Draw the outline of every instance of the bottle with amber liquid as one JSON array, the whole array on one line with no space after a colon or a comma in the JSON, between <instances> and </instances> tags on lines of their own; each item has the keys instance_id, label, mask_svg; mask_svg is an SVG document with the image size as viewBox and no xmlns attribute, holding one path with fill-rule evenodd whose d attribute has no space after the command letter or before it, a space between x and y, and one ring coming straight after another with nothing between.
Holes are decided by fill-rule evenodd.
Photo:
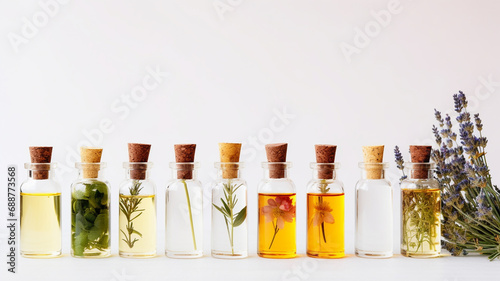
<instances>
[{"instance_id":1,"label":"bottle with amber liquid","mask_svg":"<svg viewBox=\"0 0 500 281\"><path fill-rule=\"evenodd\" d=\"M32 258L49 258L61 256L61 235L60 206L61 188L57 181L53 179L53 170L56 164L51 164L52 147L30 147L31 163L26 163L25 167L28 171L28 179L24 181L20 187L20 252L22 256Z\"/></svg>"},{"instance_id":2,"label":"bottle with amber liquid","mask_svg":"<svg viewBox=\"0 0 500 281\"><path fill-rule=\"evenodd\" d=\"M264 169L264 178L260 183L258 189L258 256L268 258L292 258L296 257L296 191L294 183L288 177L288 170L292 164L286 161L287 143L281 143L279 144L270 144L266 145L266 150L268 162L261 163Z\"/></svg>"},{"instance_id":3,"label":"bottle with amber liquid","mask_svg":"<svg viewBox=\"0 0 500 281\"><path fill-rule=\"evenodd\" d=\"M344 241L344 187L342 182L337 179L336 172L340 165L339 163L334 163L335 158L336 146L332 145L316 145L316 163L310 163L313 170L313 178L309 183L307 187L307 256L317 258L341 258L345 256Z\"/></svg>"},{"instance_id":4,"label":"bottle with amber liquid","mask_svg":"<svg viewBox=\"0 0 500 281\"><path fill-rule=\"evenodd\" d=\"M410 146L411 162L404 163L404 167L407 172L407 178L400 183L401 191L401 255L409 257L421 258L438 257L440 254L441 246L440 242L441 238L441 193L438 181L433 178L434 163L430 163L430 159L432 146Z\"/></svg>"},{"instance_id":5,"label":"bottle with amber liquid","mask_svg":"<svg viewBox=\"0 0 500 281\"><path fill-rule=\"evenodd\" d=\"M119 256L129 258L150 258L156 256L156 188L154 183L149 178L149 171L153 164L148 161L151 144L128 143L129 157L129 162L125 162L123 165L126 170L126 180L122 182L120 186L119 203Z\"/></svg>"}]
</instances>

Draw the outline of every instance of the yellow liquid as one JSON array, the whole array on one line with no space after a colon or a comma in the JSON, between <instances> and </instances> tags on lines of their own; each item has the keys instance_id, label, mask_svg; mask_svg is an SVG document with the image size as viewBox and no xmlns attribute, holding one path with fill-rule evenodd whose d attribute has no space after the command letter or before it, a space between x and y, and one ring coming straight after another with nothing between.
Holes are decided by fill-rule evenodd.
<instances>
[{"instance_id":1,"label":"yellow liquid","mask_svg":"<svg viewBox=\"0 0 500 281\"><path fill-rule=\"evenodd\" d=\"M439 256L441 248L440 244L441 236L441 231L440 218L441 214L440 189L402 189L402 212L401 216L402 222L401 245L401 254L410 257L434 257Z\"/></svg>"},{"instance_id":2,"label":"yellow liquid","mask_svg":"<svg viewBox=\"0 0 500 281\"><path fill-rule=\"evenodd\" d=\"M292 258L296 257L296 232L295 209L296 195L295 193L283 194L266 194L260 193L258 196L259 216L258 243L258 255L262 257L271 258ZM269 200L273 200L275 203L277 198L285 198L291 201L291 205L293 208L293 218L291 222L285 221L283 228L279 229L277 221L279 217L283 218L283 216L277 208L274 209L273 219L270 221L263 212L265 206L270 206ZM291 216L291 211L288 211L288 215Z\"/></svg>"},{"instance_id":3,"label":"yellow liquid","mask_svg":"<svg viewBox=\"0 0 500 281\"><path fill-rule=\"evenodd\" d=\"M137 200L141 200L137 207L137 211L132 213L130 217L133 229L140 233L142 237L136 233L129 234L126 226L130 226L129 221L121 209L120 208L119 223L120 232L119 237L119 252L120 256L125 257L141 258L154 257L156 254L156 216L155 195L140 196L120 195L120 205L123 202L127 202L127 204L134 204Z\"/></svg>"},{"instance_id":4,"label":"yellow liquid","mask_svg":"<svg viewBox=\"0 0 500 281\"><path fill-rule=\"evenodd\" d=\"M61 237L60 214L60 193L45 193L39 194L21 193L20 226L20 244L21 255L28 257L45 258L61 256Z\"/></svg>"},{"instance_id":5,"label":"yellow liquid","mask_svg":"<svg viewBox=\"0 0 500 281\"><path fill-rule=\"evenodd\" d=\"M307 194L307 204L308 216L307 231L307 255L311 257L324 258L341 258L345 256L344 243L344 193L337 194ZM333 215L333 224L332 222Z\"/></svg>"}]
</instances>

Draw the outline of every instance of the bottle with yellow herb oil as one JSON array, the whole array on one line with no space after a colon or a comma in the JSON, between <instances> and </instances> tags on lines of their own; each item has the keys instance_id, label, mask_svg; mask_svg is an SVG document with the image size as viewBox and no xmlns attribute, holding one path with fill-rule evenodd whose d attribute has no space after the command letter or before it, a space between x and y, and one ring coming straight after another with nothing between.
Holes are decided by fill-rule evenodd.
<instances>
[{"instance_id":1,"label":"bottle with yellow herb oil","mask_svg":"<svg viewBox=\"0 0 500 281\"><path fill-rule=\"evenodd\" d=\"M342 182L337 179L336 172L341 164L335 162L336 145L315 145L317 163L310 163L313 170L313 178L309 183L307 187L307 255L316 258L341 258L345 256L344 241L344 187Z\"/></svg>"},{"instance_id":2,"label":"bottle with yellow herb oil","mask_svg":"<svg viewBox=\"0 0 500 281\"><path fill-rule=\"evenodd\" d=\"M60 206L61 188L57 181L54 180L53 171L55 164L51 164L52 147L30 147L31 163L26 163L25 167L28 171L28 179L24 181L20 187L20 252L22 256L33 258L46 258L57 257L61 255L61 233Z\"/></svg>"},{"instance_id":3,"label":"bottle with yellow herb oil","mask_svg":"<svg viewBox=\"0 0 500 281\"><path fill-rule=\"evenodd\" d=\"M401 255L409 257L420 258L439 257L441 248L441 193L438 181L433 177L434 163L430 163L432 146L410 146L411 162L403 163L402 157L398 147L395 151L398 167L407 171L400 184L401 190Z\"/></svg>"},{"instance_id":4,"label":"bottle with yellow herb oil","mask_svg":"<svg viewBox=\"0 0 500 281\"><path fill-rule=\"evenodd\" d=\"M264 169L264 178L260 183L258 187L258 256L268 258L292 258L296 257L296 189L294 183L288 177L288 170L292 164L286 161L287 143L266 144L266 151L268 162L261 163Z\"/></svg>"},{"instance_id":5,"label":"bottle with yellow herb oil","mask_svg":"<svg viewBox=\"0 0 500 281\"><path fill-rule=\"evenodd\" d=\"M156 188L154 183L149 178L149 171L153 164L148 161L151 144L128 143L129 161L122 164L126 170L126 180L121 183L119 191L119 256L129 258L150 258L156 256Z\"/></svg>"},{"instance_id":6,"label":"bottle with yellow herb oil","mask_svg":"<svg viewBox=\"0 0 500 281\"><path fill-rule=\"evenodd\" d=\"M110 242L110 184L104 179L103 172L106 163L101 162L102 148L81 147L81 162L74 164L79 171L78 179L71 186L71 254L73 257L86 258L98 258L109 257L111 253Z\"/></svg>"}]
</instances>

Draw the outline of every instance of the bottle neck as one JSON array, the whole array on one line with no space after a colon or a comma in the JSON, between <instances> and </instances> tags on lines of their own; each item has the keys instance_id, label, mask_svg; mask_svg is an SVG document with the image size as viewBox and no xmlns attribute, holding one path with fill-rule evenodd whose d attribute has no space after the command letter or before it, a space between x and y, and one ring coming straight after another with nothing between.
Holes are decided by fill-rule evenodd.
<instances>
[{"instance_id":1,"label":"bottle neck","mask_svg":"<svg viewBox=\"0 0 500 281\"><path fill-rule=\"evenodd\" d=\"M263 161L262 166L264 169L264 178L267 179L287 179L288 177L288 170L293 165L289 162L264 162Z\"/></svg>"},{"instance_id":2,"label":"bottle neck","mask_svg":"<svg viewBox=\"0 0 500 281\"><path fill-rule=\"evenodd\" d=\"M313 179L322 180L335 180L336 178L336 170L340 168L340 163L311 163L310 166L312 170L313 168Z\"/></svg>"},{"instance_id":3,"label":"bottle neck","mask_svg":"<svg viewBox=\"0 0 500 281\"><path fill-rule=\"evenodd\" d=\"M240 178L241 176L241 170L239 170L243 167L243 163L237 162L216 162L214 165L217 170L217 178L220 179L233 179Z\"/></svg>"},{"instance_id":4,"label":"bottle neck","mask_svg":"<svg viewBox=\"0 0 500 281\"><path fill-rule=\"evenodd\" d=\"M176 179L183 180L196 180L197 178L197 170L200 166L198 162L172 162L170 163L170 167L172 170L172 177Z\"/></svg>"},{"instance_id":5,"label":"bottle neck","mask_svg":"<svg viewBox=\"0 0 500 281\"><path fill-rule=\"evenodd\" d=\"M25 163L25 165L24 165L28 172L28 178L34 180L45 180L52 179L53 177L53 170L56 166L56 164L54 163Z\"/></svg>"},{"instance_id":6,"label":"bottle neck","mask_svg":"<svg viewBox=\"0 0 500 281\"><path fill-rule=\"evenodd\" d=\"M136 180L145 180L149 179L149 171L150 169L153 165L153 163L145 162L125 162L124 161L123 166L126 170L126 177L127 179Z\"/></svg>"},{"instance_id":7,"label":"bottle neck","mask_svg":"<svg viewBox=\"0 0 500 281\"><path fill-rule=\"evenodd\" d=\"M103 171L107 164L103 162L99 163L83 163L77 162L79 163L75 163L75 167L79 170L79 179L97 179L102 180L104 177L104 171Z\"/></svg>"},{"instance_id":8,"label":"bottle neck","mask_svg":"<svg viewBox=\"0 0 500 281\"><path fill-rule=\"evenodd\" d=\"M419 163L405 162L404 166L407 172L410 179L429 179L433 178L433 172L435 168L435 164L430 162L424 163Z\"/></svg>"},{"instance_id":9,"label":"bottle neck","mask_svg":"<svg viewBox=\"0 0 500 281\"><path fill-rule=\"evenodd\" d=\"M368 163L362 162L358 165L361 170L361 177L362 179L373 180L385 179L385 171L388 167L388 163Z\"/></svg>"}]
</instances>

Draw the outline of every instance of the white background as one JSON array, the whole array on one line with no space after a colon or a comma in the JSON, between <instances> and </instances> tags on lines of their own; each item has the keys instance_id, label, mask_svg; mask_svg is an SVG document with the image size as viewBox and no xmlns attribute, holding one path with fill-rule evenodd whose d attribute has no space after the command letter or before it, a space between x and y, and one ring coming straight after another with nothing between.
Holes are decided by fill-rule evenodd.
<instances>
[{"instance_id":1,"label":"white background","mask_svg":"<svg viewBox=\"0 0 500 281\"><path fill-rule=\"evenodd\" d=\"M67 1L62 4L51 1L0 1L0 52L1 134L0 160L3 172L7 164L18 164L21 181L26 177L22 163L29 161L28 145L49 145L54 147L53 161L59 163L58 177L63 187L63 258L50 260L20 260L16 281L43 276L47 280L128 280L219 279L224 276L242 279L286 280L347 279L383 277L413 279L459 280L498 275L498 261L490 264L485 257L465 258L447 257L424 261L399 257L382 261L353 258L354 216L354 187L359 175L357 164L361 159L361 145L386 144L385 159L392 167L388 172L394 185L395 253L399 253L399 199L397 183L398 172L394 167L393 146L398 144L406 154L409 144L431 144L434 107L452 113L453 105L452 94L461 89L469 96L471 112L480 112L485 125L484 134L489 137L488 160L494 179L500 177L500 142L498 106L500 99L500 40L498 30L500 5L498 1L279 1L246 0L132 1ZM127 260L117 257L117 203L112 213L113 257L107 260L91 261L69 258L69 185L76 177L74 153L79 146L90 141L104 148L103 161L108 163L107 176L112 186L113 202L117 202L118 184L125 176L120 164L128 159L127 142L152 143L150 161L156 163L152 175L158 186L158 253L163 254L164 190L170 175L167 163L174 160L174 143L197 143L196 160L201 162L200 179L209 184L214 162L218 160L218 142L243 142L242 160L246 162L244 173L249 185L249 247L253 257L239 261L221 261L209 257L210 241L209 197L205 197L205 258L197 260L179 261L160 256L151 260ZM256 258L256 187L262 176L261 162L265 160L263 143L289 142L288 160L295 164L290 173L297 186L297 246L302 258L280 261ZM316 260L303 257L305 252L305 187L311 176L309 165L314 159L314 144L318 143L338 144L337 161L343 164L338 177L345 183L346 203L346 250L351 256L342 260ZM155 86L140 93L143 82L155 69L169 76L159 78ZM0 252L3 257L6 249L6 227L0 229ZM0 219L6 216L6 192L0 192ZM348 45L357 52L347 56L341 49ZM0 273L12 280L3 264ZM56 3L46 11L41 3Z\"/></svg>"}]
</instances>

